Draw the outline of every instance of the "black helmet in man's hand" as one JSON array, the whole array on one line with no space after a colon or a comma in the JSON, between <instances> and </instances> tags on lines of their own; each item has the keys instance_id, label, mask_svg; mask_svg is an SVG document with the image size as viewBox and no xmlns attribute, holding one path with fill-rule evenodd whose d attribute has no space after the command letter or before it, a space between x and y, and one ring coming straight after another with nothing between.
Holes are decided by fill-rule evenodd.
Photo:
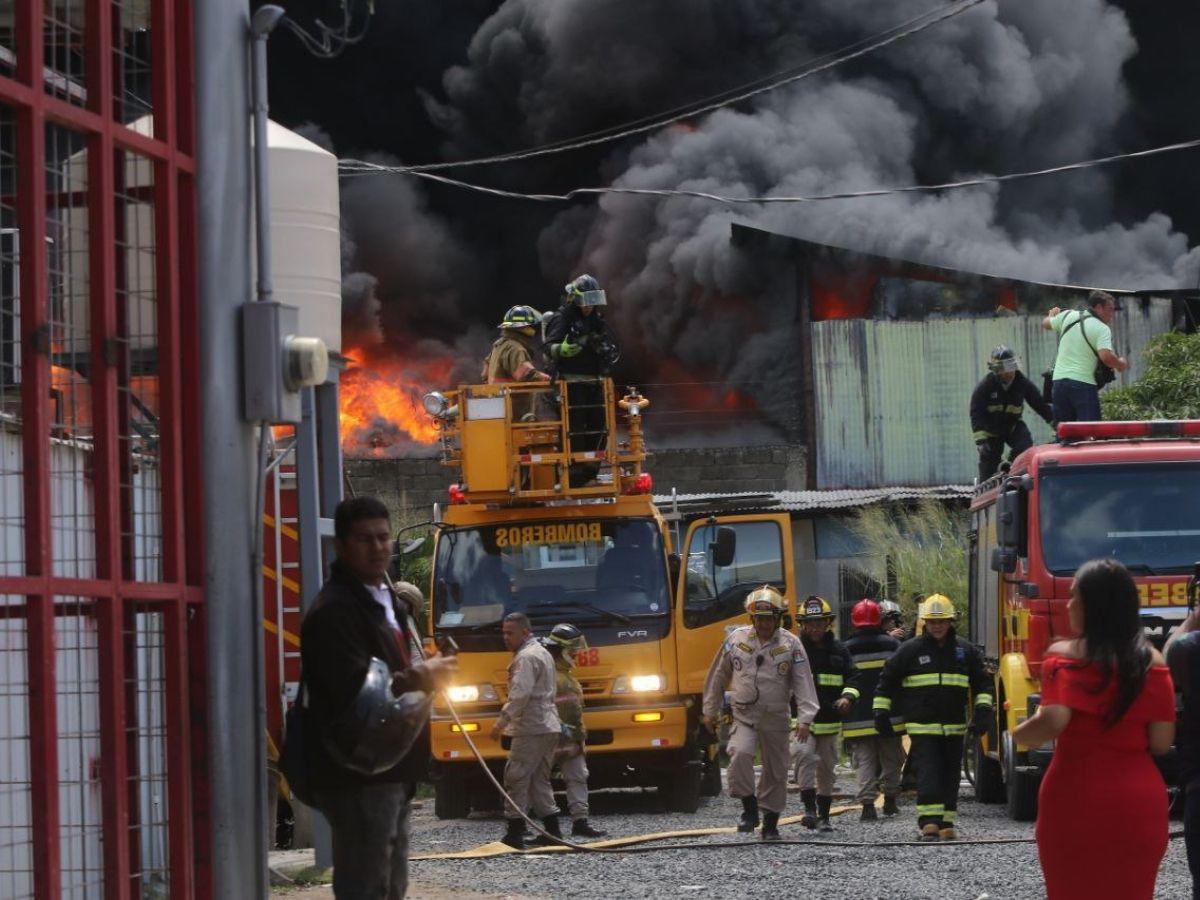
<instances>
[{"instance_id":1,"label":"black helmet in man's hand","mask_svg":"<svg viewBox=\"0 0 1200 900\"><path fill-rule=\"evenodd\" d=\"M410 750L427 722L432 697L424 692L412 691L397 696L391 691L392 675L384 661L372 656L361 688L347 710L333 722L325 737L325 747L337 763L360 774L375 775L386 771L399 763Z\"/></svg>"}]
</instances>

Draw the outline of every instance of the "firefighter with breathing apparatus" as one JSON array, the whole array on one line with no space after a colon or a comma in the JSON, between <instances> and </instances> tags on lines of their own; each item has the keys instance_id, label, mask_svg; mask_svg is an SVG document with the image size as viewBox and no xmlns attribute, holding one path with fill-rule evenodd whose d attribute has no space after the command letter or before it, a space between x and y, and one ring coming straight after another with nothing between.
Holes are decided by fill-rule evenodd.
<instances>
[{"instance_id":1,"label":"firefighter with breathing apparatus","mask_svg":"<svg viewBox=\"0 0 1200 900\"><path fill-rule=\"evenodd\" d=\"M800 613L801 641L809 662L819 701L819 709L812 718L809 736L799 744L797 768L802 800L805 811L800 823L807 828L818 828L824 832L833 831L829 818L838 752L837 740L842 728L842 720L859 696L858 682L859 674L846 648L831 632L834 616L828 601L811 594L802 605ZM800 722L807 721L803 716L797 716Z\"/></svg>"},{"instance_id":2,"label":"firefighter with breathing apparatus","mask_svg":"<svg viewBox=\"0 0 1200 900\"><path fill-rule=\"evenodd\" d=\"M588 780L589 774L585 757L586 731L583 721L584 696L582 686L572 671L576 663L577 654L587 647L586 638L575 625L564 623L555 626L542 642L554 660L556 677L556 707L562 726L562 736L555 757L560 774L565 784L569 813L573 821L572 837L603 837L606 833L589 825Z\"/></svg>"},{"instance_id":3,"label":"firefighter with breathing apparatus","mask_svg":"<svg viewBox=\"0 0 1200 900\"><path fill-rule=\"evenodd\" d=\"M954 627L956 612L948 597L934 593L922 602L918 616L923 625L922 633L907 642L886 662L879 679L873 704L876 729L880 735L893 734L892 713L902 714L911 743L910 757L916 767L918 825L922 841L955 840L956 812L965 735L985 732L993 714L992 681L985 670L982 657L974 646L957 638ZM968 702L974 694L973 713L969 713Z\"/></svg>"},{"instance_id":4,"label":"firefighter with breathing apparatus","mask_svg":"<svg viewBox=\"0 0 1200 900\"><path fill-rule=\"evenodd\" d=\"M787 603L777 589L766 584L748 594L744 604L752 623L733 630L721 646L708 672L704 689L703 711L705 726L715 734L726 686L730 685L733 722L728 747L731 760L728 771L729 795L742 800L743 812L738 824L738 832L750 833L759 825L762 806L762 840L779 840L778 821L786 803L791 703L794 699L798 717L797 738L808 739L810 726L820 707L806 654L799 638L781 627ZM762 768L756 789L754 781L755 751L761 751Z\"/></svg>"}]
</instances>

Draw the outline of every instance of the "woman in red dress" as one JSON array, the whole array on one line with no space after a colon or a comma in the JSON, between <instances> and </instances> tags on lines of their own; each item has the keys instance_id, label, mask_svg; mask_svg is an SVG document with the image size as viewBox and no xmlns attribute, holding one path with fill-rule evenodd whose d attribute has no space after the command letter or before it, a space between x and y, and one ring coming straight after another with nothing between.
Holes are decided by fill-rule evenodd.
<instances>
[{"instance_id":1,"label":"woman in red dress","mask_svg":"<svg viewBox=\"0 0 1200 900\"><path fill-rule=\"evenodd\" d=\"M1168 752L1174 737L1175 710L1174 689L1162 656L1146 640L1140 620L1138 591L1130 574L1118 561L1107 559L1090 561L1077 570L1067 611L1077 638L1052 644L1042 664L1042 702L1035 715L1013 731L1022 746L1038 746L1057 738L1051 763L1041 785L1036 835L1049 900L1084 898L1152 899L1158 868L1166 850L1168 833L1166 786L1151 756Z\"/></svg>"}]
</instances>

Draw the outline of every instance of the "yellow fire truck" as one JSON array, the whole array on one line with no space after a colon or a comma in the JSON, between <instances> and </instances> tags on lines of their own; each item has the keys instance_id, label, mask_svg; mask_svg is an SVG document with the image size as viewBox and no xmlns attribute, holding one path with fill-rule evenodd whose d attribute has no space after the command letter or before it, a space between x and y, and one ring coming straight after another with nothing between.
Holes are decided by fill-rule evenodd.
<instances>
[{"instance_id":1,"label":"yellow fire truck","mask_svg":"<svg viewBox=\"0 0 1200 900\"><path fill-rule=\"evenodd\" d=\"M501 619L513 610L528 614L536 633L546 633L558 622L572 622L585 633L589 647L579 660L592 787L656 786L672 810L694 812L701 797L721 790L715 747L700 725L700 698L707 668L729 629L745 621L743 599L756 586L770 582L784 592L794 615L796 593L787 514L711 516L688 523L677 548L677 532L653 500L641 425L648 400L632 387L619 399L610 380L472 385L426 397L426 408L439 424L444 465L459 471L441 521L437 525L428 625L435 640L454 639L461 667L450 693L466 730L497 773L506 753L488 734L505 698L508 655L501 639ZM438 817L459 818L495 800L462 735L445 708L435 708L430 737Z\"/></svg>"}]
</instances>

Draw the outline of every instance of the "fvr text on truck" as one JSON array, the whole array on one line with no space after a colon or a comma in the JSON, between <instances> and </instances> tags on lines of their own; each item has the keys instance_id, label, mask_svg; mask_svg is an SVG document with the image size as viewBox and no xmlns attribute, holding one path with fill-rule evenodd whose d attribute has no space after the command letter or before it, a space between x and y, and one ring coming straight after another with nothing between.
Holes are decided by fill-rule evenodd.
<instances>
[{"instance_id":1,"label":"fvr text on truck","mask_svg":"<svg viewBox=\"0 0 1200 900\"><path fill-rule=\"evenodd\" d=\"M715 795L721 789L716 749L700 725L700 703L706 671L729 628L744 621L743 601L749 591L767 582L783 591L794 615L796 597L788 516L781 514L714 516L691 522L683 533L684 563L677 553L674 530L653 500L640 422L649 401L632 388L619 400L609 379L593 381L465 386L426 398L426 407L440 424L444 464L459 471L459 481L449 487L450 502L436 532L429 623L435 641L451 636L459 649L459 672L449 694L469 734L496 773L507 755L489 733L504 701L509 660L500 635L503 616L523 611L540 635L561 621L576 624L588 639L577 673L584 689L590 787L656 785L673 810L694 812L702 794ZM437 816L461 817L496 800L464 739L439 698L430 727Z\"/></svg>"},{"instance_id":2,"label":"fvr text on truck","mask_svg":"<svg viewBox=\"0 0 1200 900\"><path fill-rule=\"evenodd\" d=\"M1088 560L1110 556L1125 564L1135 579L1141 600L1141 617L1150 639L1161 649L1171 629L1187 615L1190 576L1200 551L1200 421L1064 423L1058 426L1059 443L1034 447L1014 461L1010 471L980 484L973 499L969 551L969 601L971 634L995 665L996 718L987 734L968 751L977 796L984 802L1007 802L1011 817L1027 821L1036 818L1037 790L1054 748L1026 748L1012 740L1013 728L1035 712L1040 696L1040 666L1049 645L1072 635L1066 608L1075 569ZM1171 759L1161 764L1170 780Z\"/></svg>"}]
</instances>

